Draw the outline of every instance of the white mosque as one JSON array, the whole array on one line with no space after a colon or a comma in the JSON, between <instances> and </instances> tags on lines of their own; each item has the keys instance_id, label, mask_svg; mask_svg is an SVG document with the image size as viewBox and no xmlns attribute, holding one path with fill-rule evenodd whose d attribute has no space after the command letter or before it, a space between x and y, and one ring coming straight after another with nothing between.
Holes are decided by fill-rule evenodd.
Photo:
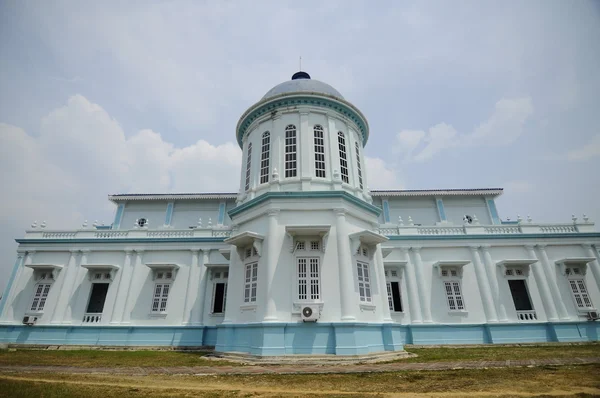
<instances>
[{"instance_id":1,"label":"white mosque","mask_svg":"<svg viewBox=\"0 0 600 398\"><path fill-rule=\"evenodd\" d=\"M238 193L126 194L108 196L116 208L112 225L87 225L69 230L53 230L35 223L19 242L16 261L0 304L0 343L61 345L152 346L213 346L217 352L239 352L257 355L323 354L352 355L401 350L405 344L460 344L599 341L598 307L600 303L600 235L586 216L558 224L539 224L528 218L511 222L501 221L494 201L503 189L395 190L369 191L363 149L370 135L366 117L330 85L313 79L305 72L297 72L289 80L274 87L240 117L235 134L243 153Z\"/></svg>"}]
</instances>

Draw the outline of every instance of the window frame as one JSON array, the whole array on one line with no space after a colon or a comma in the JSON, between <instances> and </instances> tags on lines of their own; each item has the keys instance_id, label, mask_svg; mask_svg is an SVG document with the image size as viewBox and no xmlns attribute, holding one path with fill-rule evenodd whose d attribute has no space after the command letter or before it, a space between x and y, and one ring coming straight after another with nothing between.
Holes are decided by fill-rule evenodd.
<instances>
[{"instance_id":1,"label":"window frame","mask_svg":"<svg viewBox=\"0 0 600 398\"><path fill-rule=\"evenodd\" d=\"M150 311L152 315L166 315L168 307L168 300L171 290L172 284L172 280L165 279L155 283L153 288L151 306ZM154 306L155 302L157 304L155 310ZM157 296L157 292L159 293Z\"/></svg>"},{"instance_id":2,"label":"window frame","mask_svg":"<svg viewBox=\"0 0 600 398\"><path fill-rule=\"evenodd\" d=\"M34 313L38 314L43 313L51 288L53 284L51 281L43 280L43 282L39 282L34 285L33 297L32 298L31 303L28 308L28 313Z\"/></svg>"},{"instance_id":3,"label":"window frame","mask_svg":"<svg viewBox=\"0 0 600 398\"><path fill-rule=\"evenodd\" d=\"M357 162L356 166L357 166L358 177L359 187L362 191L363 187L363 178L362 174L361 161L359 145L358 141L355 141L356 160Z\"/></svg>"},{"instance_id":4,"label":"window frame","mask_svg":"<svg viewBox=\"0 0 600 398\"><path fill-rule=\"evenodd\" d=\"M315 178L326 178L326 162L325 147L324 130L322 126L317 124L313 126L313 145L315 165Z\"/></svg>"},{"instance_id":5,"label":"window frame","mask_svg":"<svg viewBox=\"0 0 600 398\"><path fill-rule=\"evenodd\" d=\"M343 183L349 184L349 164L347 154L348 154L346 142L346 138L343 132L339 131L338 134L338 149L340 169L340 175Z\"/></svg>"},{"instance_id":6,"label":"window frame","mask_svg":"<svg viewBox=\"0 0 600 398\"><path fill-rule=\"evenodd\" d=\"M402 282L401 271L396 268L385 267L384 270L384 275L386 284L386 288L388 300L388 306L392 314L400 314L404 313L404 304L402 298ZM398 290L400 307L399 311L394 308L394 300L393 296L392 283L398 283ZM393 272L396 275L392 275Z\"/></svg>"},{"instance_id":7,"label":"window frame","mask_svg":"<svg viewBox=\"0 0 600 398\"><path fill-rule=\"evenodd\" d=\"M222 269L215 269L211 270L211 278L213 287L212 292L212 296L210 310L210 314L214 316L224 316L226 308L227 297L228 283L228 269L224 268ZM217 284L221 283L224 284L224 289L222 307L222 312L214 312ZM217 272L219 273L219 277L215 277Z\"/></svg>"},{"instance_id":8,"label":"window frame","mask_svg":"<svg viewBox=\"0 0 600 398\"><path fill-rule=\"evenodd\" d=\"M583 312L596 311L589 293L589 291L585 282L586 268L579 266L567 266L565 269L566 278L576 311ZM586 301L589 302L589 306L580 306L578 303L577 296L579 296L583 305ZM573 288L574 283L577 290L576 293ZM585 292L581 292L581 285L582 285ZM578 268L578 272L570 271Z\"/></svg>"},{"instance_id":9,"label":"window frame","mask_svg":"<svg viewBox=\"0 0 600 398\"><path fill-rule=\"evenodd\" d=\"M285 131L284 152L285 156L284 161L284 174L285 178L292 178L297 177L298 173L297 163L298 153L297 130L295 125L291 124L285 127Z\"/></svg>"},{"instance_id":10,"label":"window frame","mask_svg":"<svg viewBox=\"0 0 600 398\"><path fill-rule=\"evenodd\" d=\"M252 152L252 144L253 143L249 142L247 148L246 168L245 173L245 192L250 191L251 174Z\"/></svg>"},{"instance_id":11,"label":"window frame","mask_svg":"<svg viewBox=\"0 0 600 398\"><path fill-rule=\"evenodd\" d=\"M307 236L295 241L295 267L296 285L295 302L302 303L320 303L323 299L323 295L321 278L322 272L322 254L321 247L322 243L320 238ZM301 269L300 267L301 261L305 261L305 269L304 276L301 276ZM304 282L305 292L302 298L301 286L303 280ZM316 276L312 269L312 262L316 263ZM314 293L313 286L316 287L316 298ZM312 244L317 243L317 248Z\"/></svg>"},{"instance_id":12,"label":"window frame","mask_svg":"<svg viewBox=\"0 0 600 398\"><path fill-rule=\"evenodd\" d=\"M242 290L242 305L251 305L256 304L258 292L258 264L259 260L257 251L253 246L249 246L244 249L243 253L245 254L244 259L243 276L242 281L243 285ZM254 296L252 296L252 291L254 288Z\"/></svg>"},{"instance_id":13,"label":"window frame","mask_svg":"<svg viewBox=\"0 0 600 398\"><path fill-rule=\"evenodd\" d=\"M450 313L462 313L467 312L466 302L465 300L464 291L462 288L462 266L440 266L440 280L441 278L447 308Z\"/></svg>"},{"instance_id":14,"label":"window frame","mask_svg":"<svg viewBox=\"0 0 600 398\"><path fill-rule=\"evenodd\" d=\"M269 131L265 131L261 137L261 147L260 170L260 184L269 183L270 165L270 158L271 136Z\"/></svg>"}]
</instances>

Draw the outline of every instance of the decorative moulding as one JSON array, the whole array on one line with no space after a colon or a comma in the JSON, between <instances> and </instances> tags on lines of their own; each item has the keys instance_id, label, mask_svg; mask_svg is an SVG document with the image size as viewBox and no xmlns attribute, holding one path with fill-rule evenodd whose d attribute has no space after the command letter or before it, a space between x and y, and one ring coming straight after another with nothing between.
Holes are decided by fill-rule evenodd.
<instances>
[{"instance_id":1,"label":"decorative moulding","mask_svg":"<svg viewBox=\"0 0 600 398\"><path fill-rule=\"evenodd\" d=\"M368 230L364 230L359 232L351 234L349 236L351 243L351 252L356 253L361 245L364 245L368 247L370 252L373 253L376 246L378 244L385 242L389 240L386 236Z\"/></svg>"},{"instance_id":2,"label":"decorative moulding","mask_svg":"<svg viewBox=\"0 0 600 398\"><path fill-rule=\"evenodd\" d=\"M159 271L168 271L172 272L172 277L169 279L175 279L178 270L179 270L180 266L177 264L171 263L155 262L151 262L149 263L145 263L146 266L151 269L151 270L153 274L153 279L156 279L156 276Z\"/></svg>"},{"instance_id":3,"label":"decorative moulding","mask_svg":"<svg viewBox=\"0 0 600 398\"><path fill-rule=\"evenodd\" d=\"M52 275L52 277L55 281L63 267L63 265L53 264L41 264L25 264L26 267L31 268L34 272L34 276L37 280L39 274L46 272L50 272Z\"/></svg>"},{"instance_id":4,"label":"decorative moulding","mask_svg":"<svg viewBox=\"0 0 600 398\"><path fill-rule=\"evenodd\" d=\"M243 252L246 247L251 246L255 248L258 254L258 256L262 256L262 244L264 240L264 236L254 232L247 231L231 237L224 240L224 243L236 246L239 257L244 259Z\"/></svg>"},{"instance_id":5,"label":"decorative moulding","mask_svg":"<svg viewBox=\"0 0 600 398\"><path fill-rule=\"evenodd\" d=\"M587 272L587 263L597 260L593 257L572 257L570 258L565 258L558 260L555 262L559 269L562 275L566 275L566 269L570 266L581 267L584 276Z\"/></svg>"},{"instance_id":6,"label":"decorative moulding","mask_svg":"<svg viewBox=\"0 0 600 398\"><path fill-rule=\"evenodd\" d=\"M290 239L290 252L294 252L296 245L297 237L304 236L316 236L320 237L321 241L321 251L325 251L327 240L331 226L329 225L287 225L286 228L286 234Z\"/></svg>"},{"instance_id":7,"label":"decorative moulding","mask_svg":"<svg viewBox=\"0 0 600 398\"><path fill-rule=\"evenodd\" d=\"M81 267L88 270L88 279L91 281L95 272L110 273L110 281L114 280L114 276L119 269L119 266L112 264L81 264Z\"/></svg>"},{"instance_id":8,"label":"decorative moulding","mask_svg":"<svg viewBox=\"0 0 600 398\"><path fill-rule=\"evenodd\" d=\"M229 249L219 249L219 252L225 259L229 261L231 256L231 250Z\"/></svg>"},{"instance_id":9,"label":"decorative moulding","mask_svg":"<svg viewBox=\"0 0 600 398\"><path fill-rule=\"evenodd\" d=\"M442 270L445 268L452 269L456 269L458 272L458 276L462 278L463 270L464 266L470 263L470 261L462 260L453 260L451 261L439 261L434 263L433 266L438 272L439 277L442 277Z\"/></svg>"},{"instance_id":10,"label":"decorative moulding","mask_svg":"<svg viewBox=\"0 0 600 398\"><path fill-rule=\"evenodd\" d=\"M500 267L502 274L506 276L506 270L512 268L521 268L524 272L525 276L529 276L530 266L538 261L537 259L506 259L508 260L503 260L496 263L497 266Z\"/></svg>"}]
</instances>

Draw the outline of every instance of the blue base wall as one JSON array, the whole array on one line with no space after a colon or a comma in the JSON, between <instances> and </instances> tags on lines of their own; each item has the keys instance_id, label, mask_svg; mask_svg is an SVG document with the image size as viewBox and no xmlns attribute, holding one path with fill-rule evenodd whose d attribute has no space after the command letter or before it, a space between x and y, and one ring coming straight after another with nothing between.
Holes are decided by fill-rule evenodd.
<instances>
[{"instance_id":1,"label":"blue base wall","mask_svg":"<svg viewBox=\"0 0 600 398\"><path fill-rule=\"evenodd\" d=\"M170 326L158 327L138 326L132 327L110 326L48 326L0 325L0 343L10 343L56 345L156 346L214 346L216 351L227 352L242 352L260 356L302 354L362 355L375 352L403 350L404 344L435 345L462 344L492 344L548 342L579 342L600 340L600 322L569 322L565 323L495 324L471 325L417 325L342 323L269 323L222 325L216 327L188 326Z\"/></svg>"}]
</instances>

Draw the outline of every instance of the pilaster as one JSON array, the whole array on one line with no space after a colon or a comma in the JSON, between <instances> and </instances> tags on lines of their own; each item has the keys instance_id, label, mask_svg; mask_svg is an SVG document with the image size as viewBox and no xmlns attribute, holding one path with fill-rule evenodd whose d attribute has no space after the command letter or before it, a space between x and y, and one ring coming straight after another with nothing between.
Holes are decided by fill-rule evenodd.
<instances>
[{"instance_id":1,"label":"pilaster","mask_svg":"<svg viewBox=\"0 0 600 398\"><path fill-rule=\"evenodd\" d=\"M381 245L377 245L376 248L374 258L374 265L377 273L378 285L378 290L380 295L382 308L383 322L386 323L391 323L392 321L388 300L387 287L384 271L384 267L383 258L381 250Z\"/></svg>"},{"instance_id":2,"label":"pilaster","mask_svg":"<svg viewBox=\"0 0 600 398\"><path fill-rule=\"evenodd\" d=\"M561 320L569 320L570 318L567 311L561 296L560 291L557 284L555 272L555 266L551 264L548 258L547 253L545 249L545 245L538 245L538 250L541 256L541 260L545 276L553 299L559 316Z\"/></svg>"},{"instance_id":3,"label":"pilaster","mask_svg":"<svg viewBox=\"0 0 600 398\"><path fill-rule=\"evenodd\" d=\"M198 259L202 261L199 265L199 272L198 283L200 284L200 288L197 295L197 310L192 313L191 316L192 324L197 325L204 325L204 317L206 297L207 294L211 294L207 290L208 277L206 264L208 264L210 259L210 255L211 249L201 251L203 256Z\"/></svg>"},{"instance_id":4,"label":"pilaster","mask_svg":"<svg viewBox=\"0 0 600 398\"><path fill-rule=\"evenodd\" d=\"M487 277L477 246L469 246L472 254L475 273L483 304L487 322L492 323L498 322L498 318L492 297L490 293L490 286Z\"/></svg>"},{"instance_id":5,"label":"pilaster","mask_svg":"<svg viewBox=\"0 0 600 398\"><path fill-rule=\"evenodd\" d=\"M587 256L591 258L595 258L597 259L588 263L599 289L600 289L600 270L599 257L597 249L590 244L583 244L582 246Z\"/></svg>"},{"instance_id":6,"label":"pilaster","mask_svg":"<svg viewBox=\"0 0 600 398\"><path fill-rule=\"evenodd\" d=\"M188 274L186 290L186 294L184 304L183 317L182 322L185 326L191 324L192 315L190 310L190 306L193 302L198 292L197 274L198 270L199 250L195 248L190 250L191 254L191 262L188 270Z\"/></svg>"},{"instance_id":7,"label":"pilaster","mask_svg":"<svg viewBox=\"0 0 600 398\"><path fill-rule=\"evenodd\" d=\"M422 314L422 318L424 323L433 323L431 312L430 297L426 288L426 286L423 273L424 273L422 259L420 253L421 247L411 247L415 261L415 271L417 282L419 289L419 295L421 306Z\"/></svg>"},{"instance_id":8,"label":"pilaster","mask_svg":"<svg viewBox=\"0 0 600 398\"><path fill-rule=\"evenodd\" d=\"M406 281L409 298L409 307L411 315L411 323L416 324L422 324L422 318L419 298L418 285L417 285L414 267L409 254L409 247L400 247L405 257L406 261L405 271L406 273Z\"/></svg>"},{"instance_id":9,"label":"pilaster","mask_svg":"<svg viewBox=\"0 0 600 398\"><path fill-rule=\"evenodd\" d=\"M60 283L57 287L59 292L58 299L53 309L50 320L51 324L72 324L72 313L71 304L73 292L75 288L77 272L79 268L77 261L77 256L82 253L77 250L70 250L70 254L66 269L63 274ZM86 258L89 251L90 250L86 250ZM83 263L83 256L82 258L80 263Z\"/></svg>"},{"instance_id":10,"label":"pilaster","mask_svg":"<svg viewBox=\"0 0 600 398\"><path fill-rule=\"evenodd\" d=\"M551 292L546 279L545 274L542 268L542 264L538 261L530 266L533 271L534 277L542 298L543 305L548 319L548 321L555 322L559 320L556 308L552 296ZM531 259L539 260L532 245L526 245L525 247L528 252Z\"/></svg>"},{"instance_id":11,"label":"pilaster","mask_svg":"<svg viewBox=\"0 0 600 398\"><path fill-rule=\"evenodd\" d=\"M125 302L125 297L127 292L126 288L129 284L129 279L131 272L131 258L133 251L129 249L124 250L125 255L123 265L119 272L117 273L116 290L115 299L114 299L112 308L107 315L111 325L118 324L121 322L123 314ZM117 310L117 305L121 305L121 309Z\"/></svg>"},{"instance_id":12,"label":"pilaster","mask_svg":"<svg viewBox=\"0 0 600 398\"><path fill-rule=\"evenodd\" d=\"M494 302L496 307L496 311L500 322L508 322L508 316L507 318L506 308L501 299L499 289L499 284L497 276L497 266L493 262L490 251L490 245L484 245L480 247L483 251L485 268L487 273L488 279L490 285L492 296Z\"/></svg>"},{"instance_id":13,"label":"pilaster","mask_svg":"<svg viewBox=\"0 0 600 398\"><path fill-rule=\"evenodd\" d=\"M281 247L278 243L278 218L280 211L279 209L272 209L267 212L268 218L267 253L265 263L264 261L265 275L265 283L264 292L265 312L263 320L266 322L272 322L277 321L276 309L273 288L273 284L278 258L278 247Z\"/></svg>"},{"instance_id":14,"label":"pilaster","mask_svg":"<svg viewBox=\"0 0 600 398\"><path fill-rule=\"evenodd\" d=\"M18 281L22 271L24 262L24 258L26 257L26 252L17 252L17 258L14 265L6 287L0 301L0 323L9 323L12 319L12 302L14 294L15 289L13 286L15 281Z\"/></svg>"},{"instance_id":15,"label":"pilaster","mask_svg":"<svg viewBox=\"0 0 600 398\"><path fill-rule=\"evenodd\" d=\"M354 321L356 319L354 313L356 310L356 301L353 292L354 292L353 263L350 257L350 247L348 234L346 228L346 209L340 208L335 208L334 212L336 216L336 239L338 255L339 278L340 290L341 314L341 320L344 322Z\"/></svg>"},{"instance_id":16,"label":"pilaster","mask_svg":"<svg viewBox=\"0 0 600 398\"><path fill-rule=\"evenodd\" d=\"M125 301L123 307L122 324L130 324L131 318L131 310L132 312L131 304L132 296L131 292L133 285L134 277L136 273L141 267L144 250L136 249L136 258L135 262L131 268L130 266L131 271L128 280L128 286L126 294Z\"/></svg>"}]
</instances>

